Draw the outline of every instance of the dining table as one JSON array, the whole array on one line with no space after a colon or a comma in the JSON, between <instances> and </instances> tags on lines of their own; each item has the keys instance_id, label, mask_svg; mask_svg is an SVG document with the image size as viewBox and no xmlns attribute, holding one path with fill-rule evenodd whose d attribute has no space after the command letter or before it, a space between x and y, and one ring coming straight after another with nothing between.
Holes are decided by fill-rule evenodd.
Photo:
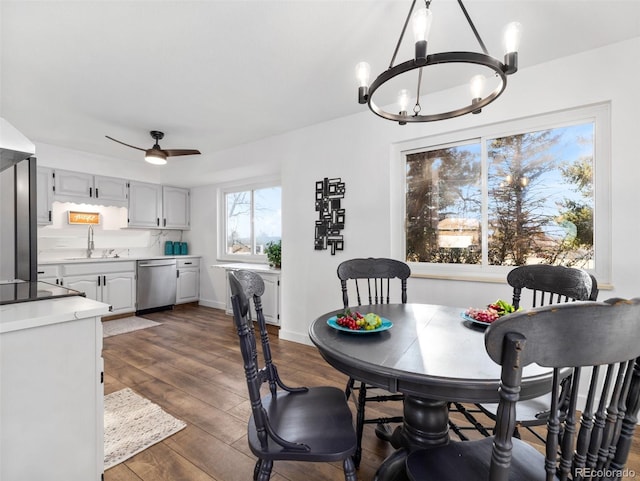
<instances>
[{"instance_id":1,"label":"dining table","mask_svg":"<svg viewBox=\"0 0 640 481\"><path fill-rule=\"evenodd\" d=\"M431 304L407 303L354 306L349 309L363 314L374 313L381 317L383 322L381 328L374 330L350 330L336 324L336 317L343 312L343 308L323 314L314 320L309 327L309 337L322 356L331 366L355 379L394 393L403 393L403 424L394 434L394 447L399 448L386 458L376 472L375 481L407 480L404 461L409 452L416 449L435 447L449 442L449 417L448 406L450 402L495 403L499 402L500 366L490 359L485 349L484 336L487 325L472 320L465 316L465 308ZM552 370L535 365L524 367L520 399L531 399L551 392Z\"/></svg>"}]
</instances>

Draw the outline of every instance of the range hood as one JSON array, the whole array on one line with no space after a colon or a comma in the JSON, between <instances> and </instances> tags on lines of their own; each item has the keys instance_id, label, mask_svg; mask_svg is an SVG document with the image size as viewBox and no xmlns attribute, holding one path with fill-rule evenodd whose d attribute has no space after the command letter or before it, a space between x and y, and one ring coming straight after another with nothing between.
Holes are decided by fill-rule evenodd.
<instances>
[{"instance_id":1,"label":"range hood","mask_svg":"<svg viewBox=\"0 0 640 481\"><path fill-rule=\"evenodd\" d=\"M3 118L0 118L0 172L35 154L35 145L30 141L20 132L16 128Z\"/></svg>"}]
</instances>

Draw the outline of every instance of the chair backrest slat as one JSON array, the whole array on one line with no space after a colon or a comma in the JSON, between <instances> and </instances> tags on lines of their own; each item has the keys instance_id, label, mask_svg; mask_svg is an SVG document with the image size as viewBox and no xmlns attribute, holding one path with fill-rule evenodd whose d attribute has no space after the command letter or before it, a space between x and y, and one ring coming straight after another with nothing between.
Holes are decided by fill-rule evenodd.
<instances>
[{"instance_id":1,"label":"chair backrest slat","mask_svg":"<svg viewBox=\"0 0 640 481\"><path fill-rule=\"evenodd\" d=\"M541 265L532 265L522 266L512 269L507 276L507 281L513 289L512 303L516 308L520 307L521 298L523 289L531 289L533 301L531 307L539 307L547 305L578 300L596 300L598 293L597 283L594 277L583 270L569 267L539 264Z\"/></svg>"},{"instance_id":2,"label":"chair backrest slat","mask_svg":"<svg viewBox=\"0 0 640 481\"><path fill-rule=\"evenodd\" d=\"M411 270L407 264L397 260L385 258L358 258L345 261L338 266L337 273L341 282L343 303L345 308L350 306L347 280L353 280L355 285L357 305L362 305L359 281L367 282L368 304L391 303L391 280L396 278L400 280L400 298L403 303L407 303L407 280L411 274Z\"/></svg>"},{"instance_id":3,"label":"chair backrest slat","mask_svg":"<svg viewBox=\"0 0 640 481\"><path fill-rule=\"evenodd\" d=\"M640 391L640 370L637 365L640 351L640 298L630 300L612 299L605 302L580 301L550 305L517 312L496 321L485 332L485 344L490 357L502 366L500 395L490 481L508 480L510 452L510 437L515 425L515 405L519 398L519 387L523 367L533 363L554 369L552 392L553 403L547 425L547 441L545 455L545 468L548 479L581 479L586 470L622 469L627 459L638 410ZM566 413L561 418L557 398L560 387L559 376L568 367L573 368L569 390L569 404ZM581 379L588 381L588 391L579 422L576 414L579 408L578 399ZM606 366L604 380L599 379L600 366ZM583 373L583 367L593 367Z\"/></svg>"}]
</instances>

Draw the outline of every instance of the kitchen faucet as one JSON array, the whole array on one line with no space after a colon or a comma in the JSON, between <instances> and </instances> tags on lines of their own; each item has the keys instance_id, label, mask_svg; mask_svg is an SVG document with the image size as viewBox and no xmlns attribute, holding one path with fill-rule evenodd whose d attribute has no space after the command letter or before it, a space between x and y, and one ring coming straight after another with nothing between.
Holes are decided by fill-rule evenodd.
<instances>
[{"instance_id":1,"label":"kitchen faucet","mask_svg":"<svg viewBox=\"0 0 640 481\"><path fill-rule=\"evenodd\" d=\"M89 225L88 231L87 258L90 258L95 247L94 242L94 233L93 226Z\"/></svg>"}]
</instances>

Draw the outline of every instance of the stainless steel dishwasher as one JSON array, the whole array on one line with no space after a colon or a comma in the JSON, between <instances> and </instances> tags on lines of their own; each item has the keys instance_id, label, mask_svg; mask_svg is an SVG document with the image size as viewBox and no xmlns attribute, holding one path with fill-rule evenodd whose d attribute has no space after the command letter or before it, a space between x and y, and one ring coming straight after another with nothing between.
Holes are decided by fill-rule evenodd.
<instances>
[{"instance_id":1,"label":"stainless steel dishwasher","mask_svg":"<svg viewBox=\"0 0 640 481\"><path fill-rule=\"evenodd\" d=\"M177 275L176 259L151 259L137 261L137 312L149 310L156 310L172 307L176 301Z\"/></svg>"}]
</instances>

